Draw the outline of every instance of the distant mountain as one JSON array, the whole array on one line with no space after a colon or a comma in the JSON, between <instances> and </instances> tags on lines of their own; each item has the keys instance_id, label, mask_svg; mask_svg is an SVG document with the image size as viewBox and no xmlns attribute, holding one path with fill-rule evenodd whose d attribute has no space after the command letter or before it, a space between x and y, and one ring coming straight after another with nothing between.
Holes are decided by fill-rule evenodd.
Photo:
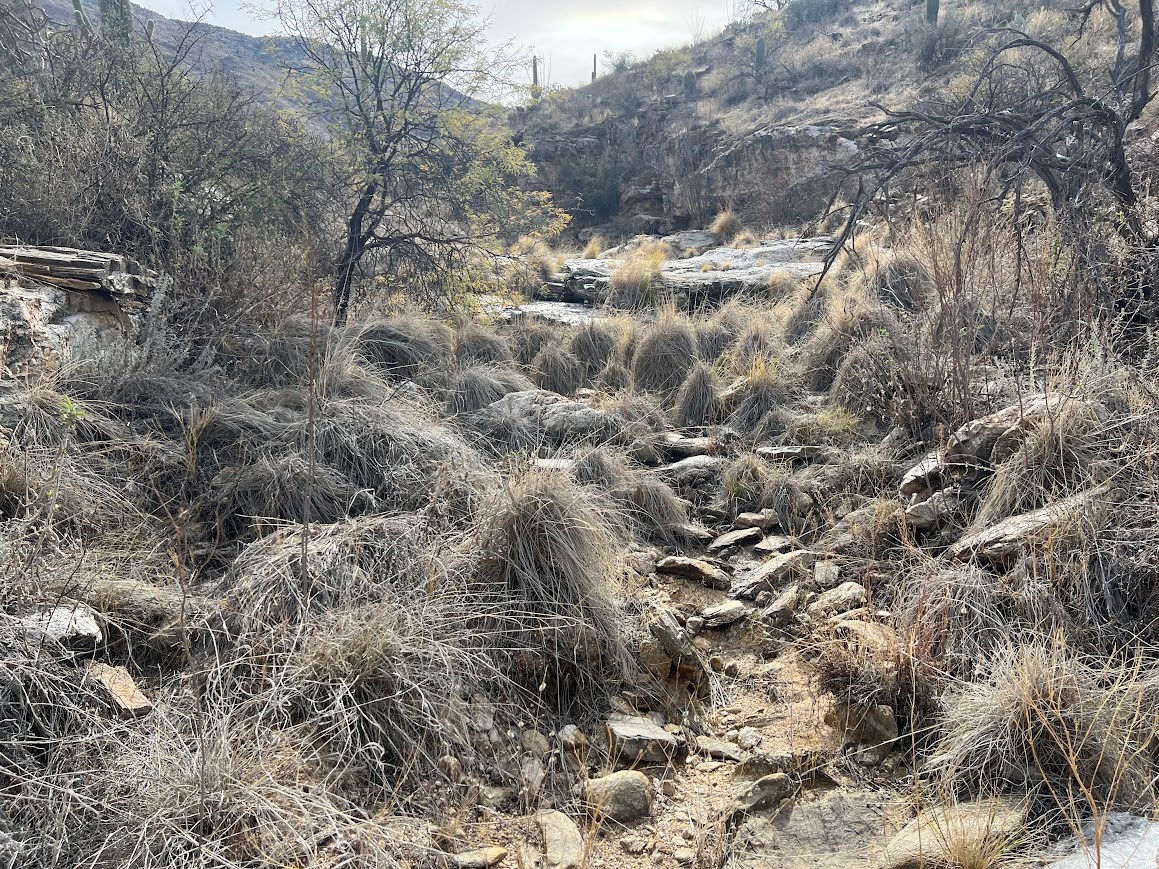
<instances>
[{"instance_id":1,"label":"distant mountain","mask_svg":"<svg viewBox=\"0 0 1159 869\"><path fill-rule=\"evenodd\" d=\"M190 37L197 43L189 59L190 67L202 73L219 71L230 74L240 82L284 108L301 110L305 108L301 94L294 95L285 89L286 70L304 62L303 54L291 38L278 36L255 37L206 23L192 23L170 19L150 10L133 5L135 26L142 32L149 20L154 22L153 40L163 49L173 49ZM39 4L51 20L60 23L70 22L75 18L71 0L39 0ZM100 17L97 0L81 0L95 27Z\"/></svg>"}]
</instances>

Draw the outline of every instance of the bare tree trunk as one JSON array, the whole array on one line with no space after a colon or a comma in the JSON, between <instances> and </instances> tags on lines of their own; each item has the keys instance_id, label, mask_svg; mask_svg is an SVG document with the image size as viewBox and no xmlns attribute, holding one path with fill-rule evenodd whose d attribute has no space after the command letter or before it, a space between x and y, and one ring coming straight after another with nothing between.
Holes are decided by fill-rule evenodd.
<instances>
[{"instance_id":1,"label":"bare tree trunk","mask_svg":"<svg viewBox=\"0 0 1159 869\"><path fill-rule=\"evenodd\" d=\"M372 182L365 187L361 196L352 213L347 225L347 238L338 266L335 287L334 326L344 326L347 318L355 272L366 247L366 240L363 228L364 221L377 190L377 185Z\"/></svg>"}]
</instances>

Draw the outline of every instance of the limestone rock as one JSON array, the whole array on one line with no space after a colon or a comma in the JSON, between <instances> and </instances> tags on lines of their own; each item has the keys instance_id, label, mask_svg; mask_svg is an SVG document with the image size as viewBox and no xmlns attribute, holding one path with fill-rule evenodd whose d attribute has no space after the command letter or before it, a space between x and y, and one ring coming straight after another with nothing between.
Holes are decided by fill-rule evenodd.
<instances>
[{"instance_id":1,"label":"limestone rock","mask_svg":"<svg viewBox=\"0 0 1159 869\"><path fill-rule=\"evenodd\" d=\"M826 591L837 587L840 583L840 566L834 561L820 561L813 565L813 574L812 589L818 591Z\"/></svg>"},{"instance_id":2,"label":"limestone rock","mask_svg":"<svg viewBox=\"0 0 1159 869\"><path fill-rule=\"evenodd\" d=\"M942 487L945 468L938 454L934 452L927 455L917 464L908 470L903 476L899 488L901 496L909 496L937 490Z\"/></svg>"},{"instance_id":3,"label":"limestone rock","mask_svg":"<svg viewBox=\"0 0 1159 869\"><path fill-rule=\"evenodd\" d=\"M750 545L759 542L763 537L763 531L758 527L748 527L735 529L716 538L707 547L710 552L718 552L736 546Z\"/></svg>"},{"instance_id":4,"label":"limestone rock","mask_svg":"<svg viewBox=\"0 0 1159 869\"><path fill-rule=\"evenodd\" d=\"M590 742L584 733L574 724L569 724L562 727L557 734L557 739L562 747L567 751L573 754L579 755L586 751Z\"/></svg>"},{"instance_id":5,"label":"limestone rock","mask_svg":"<svg viewBox=\"0 0 1159 869\"><path fill-rule=\"evenodd\" d=\"M806 461L814 458L822 454L825 448L818 445L784 445L782 446L766 446L758 447L755 451L756 455L770 461L790 462L795 461Z\"/></svg>"},{"instance_id":6,"label":"limestone rock","mask_svg":"<svg viewBox=\"0 0 1159 869\"><path fill-rule=\"evenodd\" d=\"M756 569L741 577L732 587L732 593L735 597L751 599L760 591L766 589L775 591L778 586L809 569L818 558L817 553L804 549L800 549L775 556Z\"/></svg>"},{"instance_id":7,"label":"limestone rock","mask_svg":"<svg viewBox=\"0 0 1159 869\"><path fill-rule=\"evenodd\" d=\"M659 560L656 565L657 572L662 574L678 576L687 580L718 590L728 590L732 583L732 578L721 568L707 561L680 556L668 556Z\"/></svg>"},{"instance_id":8,"label":"limestone rock","mask_svg":"<svg viewBox=\"0 0 1159 869\"><path fill-rule=\"evenodd\" d=\"M1096 844L1094 823L1088 820L1083 823L1082 839L1073 836L1069 844L1072 853L1048 864L1047 869L1155 869L1159 864L1159 822L1121 812L1111 812L1104 817Z\"/></svg>"},{"instance_id":9,"label":"limestone rock","mask_svg":"<svg viewBox=\"0 0 1159 869\"><path fill-rule=\"evenodd\" d=\"M57 605L47 610L26 616L21 620L32 633L29 640L34 640L34 635L37 631L57 642L66 649L74 653L93 653L104 643L104 637L95 612L84 604Z\"/></svg>"},{"instance_id":10,"label":"limestone rock","mask_svg":"<svg viewBox=\"0 0 1159 869\"><path fill-rule=\"evenodd\" d=\"M535 730L529 729L522 732L520 736L520 742L523 749L539 759L545 758L551 751L551 747L550 742L547 736Z\"/></svg>"},{"instance_id":11,"label":"limestone rock","mask_svg":"<svg viewBox=\"0 0 1159 869\"><path fill-rule=\"evenodd\" d=\"M884 704L866 705L859 703L848 703L840 699L826 719L834 728L845 733L861 745L871 749L880 746L890 747L896 742L899 732L896 717L892 709Z\"/></svg>"},{"instance_id":12,"label":"limestone rock","mask_svg":"<svg viewBox=\"0 0 1159 869\"><path fill-rule=\"evenodd\" d=\"M456 869L489 869L499 864L506 858L508 853L506 849L498 846L491 846L455 854L452 859Z\"/></svg>"},{"instance_id":13,"label":"limestone rock","mask_svg":"<svg viewBox=\"0 0 1159 869\"><path fill-rule=\"evenodd\" d=\"M933 528L944 524L962 511L963 501L960 491L956 486L933 493L926 500L913 503L905 509L905 516L907 523L916 528L923 529Z\"/></svg>"},{"instance_id":14,"label":"limestone rock","mask_svg":"<svg viewBox=\"0 0 1159 869\"><path fill-rule=\"evenodd\" d=\"M993 799L942 807L922 813L899 831L887 845L882 865L884 869L919 869L947 864L949 856L964 843L978 844L1007 842L1017 836L1025 820L1025 806L1008 800Z\"/></svg>"},{"instance_id":15,"label":"limestone rock","mask_svg":"<svg viewBox=\"0 0 1159 869\"><path fill-rule=\"evenodd\" d=\"M653 789L649 778L637 770L624 770L584 782L581 790L587 809L597 816L621 823L628 823L649 816L654 796Z\"/></svg>"},{"instance_id":16,"label":"limestone rock","mask_svg":"<svg viewBox=\"0 0 1159 869\"><path fill-rule=\"evenodd\" d=\"M535 815L535 821L542 835L544 846L544 869L583 869L585 864L586 850L584 840L576 823L559 811L547 811Z\"/></svg>"},{"instance_id":17,"label":"limestone rock","mask_svg":"<svg viewBox=\"0 0 1159 869\"><path fill-rule=\"evenodd\" d=\"M710 456L719 452L720 444L717 439L708 437L690 437L673 432L663 434L659 444L668 455L675 459L682 459L697 456Z\"/></svg>"},{"instance_id":18,"label":"limestone rock","mask_svg":"<svg viewBox=\"0 0 1159 869\"><path fill-rule=\"evenodd\" d=\"M848 581L819 595L817 599L807 607L807 612L811 617L816 618L832 614L843 613L865 605L868 600L868 594L864 586L856 582Z\"/></svg>"},{"instance_id":19,"label":"limestone rock","mask_svg":"<svg viewBox=\"0 0 1159 869\"><path fill-rule=\"evenodd\" d=\"M119 666L112 666L96 661L89 661L86 665L87 674L95 681L102 685L112 699L115 706L121 715L132 718L142 717L152 711L153 705L140 690L126 668Z\"/></svg>"},{"instance_id":20,"label":"limestone rock","mask_svg":"<svg viewBox=\"0 0 1159 869\"><path fill-rule=\"evenodd\" d=\"M792 538L780 535L767 536L753 546L754 553L761 555L766 554L777 555L786 552L794 547Z\"/></svg>"},{"instance_id":21,"label":"limestone rock","mask_svg":"<svg viewBox=\"0 0 1159 869\"><path fill-rule=\"evenodd\" d=\"M800 586L796 584L792 584L785 589L762 611L761 616L775 627L783 627L789 624L795 616L800 605L802 596Z\"/></svg>"},{"instance_id":22,"label":"limestone rock","mask_svg":"<svg viewBox=\"0 0 1159 869\"><path fill-rule=\"evenodd\" d=\"M705 626L711 628L720 628L728 626L744 618L749 613L749 608L739 600L728 600L706 608L701 613L701 617Z\"/></svg>"},{"instance_id":23,"label":"limestone rock","mask_svg":"<svg viewBox=\"0 0 1159 869\"><path fill-rule=\"evenodd\" d=\"M628 765L640 763L666 763L676 758L681 752L681 742L672 734L648 719L630 716L616 715L609 718L606 724L610 753L613 759Z\"/></svg>"}]
</instances>

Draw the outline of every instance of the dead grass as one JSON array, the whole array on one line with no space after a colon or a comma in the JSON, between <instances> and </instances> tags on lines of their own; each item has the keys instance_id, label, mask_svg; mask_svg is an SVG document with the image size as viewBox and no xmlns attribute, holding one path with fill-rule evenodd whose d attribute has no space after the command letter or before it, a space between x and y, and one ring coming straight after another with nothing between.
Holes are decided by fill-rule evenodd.
<instances>
[{"instance_id":1,"label":"dead grass","mask_svg":"<svg viewBox=\"0 0 1159 869\"><path fill-rule=\"evenodd\" d=\"M712 368L702 362L697 362L689 373L676 396L673 418L676 425L682 428L691 428L708 426L717 422L720 416L720 400L717 393L714 374Z\"/></svg>"},{"instance_id":2,"label":"dead grass","mask_svg":"<svg viewBox=\"0 0 1159 869\"><path fill-rule=\"evenodd\" d=\"M568 345L570 352L583 364L586 375L590 378L595 376L604 369L616 348L617 340L616 330L597 319L583 325L573 332Z\"/></svg>"},{"instance_id":3,"label":"dead grass","mask_svg":"<svg viewBox=\"0 0 1159 869\"><path fill-rule=\"evenodd\" d=\"M726 244L731 242L744 230L739 216L733 209L727 209L718 213L709 227L709 231L715 234Z\"/></svg>"},{"instance_id":4,"label":"dead grass","mask_svg":"<svg viewBox=\"0 0 1159 869\"><path fill-rule=\"evenodd\" d=\"M664 394L674 393L683 383L697 358L696 340L689 321L671 311L665 311L640 339L632 356L631 374L633 386L643 391Z\"/></svg>"},{"instance_id":5,"label":"dead grass","mask_svg":"<svg viewBox=\"0 0 1159 869\"><path fill-rule=\"evenodd\" d=\"M383 321L372 321L353 328L355 339L363 357L372 364L380 367L397 376L409 378L425 371L445 365L452 355L454 335L445 324L408 314ZM300 376L297 383L305 379Z\"/></svg>"},{"instance_id":6,"label":"dead grass","mask_svg":"<svg viewBox=\"0 0 1159 869\"><path fill-rule=\"evenodd\" d=\"M461 364L482 364L507 365L513 361L513 354L502 336L482 325L474 322L468 322L460 327L456 333L454 349L455 359Z\"/></svg>"},{"instance_id":7,"label":"dead grass","mask_svg":"<svg viewBox=\"0 0 1159 869\"><path fill-rule=\"evenodd\" d=\"M563 395L572 395L585 384L585 368L582 362L566 348L553 344L548 344L536 355L530 366L534 382L539 388Z\"/></svg>"},{"instance_id":8,"label":"dead grass","mask_svg":"<svg viewBox=\"0 0 1159 869\"><path fill-rule=\"evenodd\" d=\"M602 498L558 473L531 469L511 481L488 510L489 518L480 530L478 543L481 556L473 578L484 600L502 602L493 615L494 631L505 638L504 646L512 656L512 665L531 686L544 684L542 698L556 709L565 709L574 703L591 704L608 688L608 680L620 677L628 665L616 596L618 549L613 528L605 519Z\"/></svg>"},{"instance_id":9,"label":"dead grass","mask_svg":"<svg viewBox=\"0 0 1159 869\"><path fill-rule=\"evenodd\" d=\"M485 366L471 366L454 370L447 379L445 409L453 416L474 412L498 400L510 392L522 391L534 388L534 383L517 373L506 369Z\"/></svg>"}]
</instances>

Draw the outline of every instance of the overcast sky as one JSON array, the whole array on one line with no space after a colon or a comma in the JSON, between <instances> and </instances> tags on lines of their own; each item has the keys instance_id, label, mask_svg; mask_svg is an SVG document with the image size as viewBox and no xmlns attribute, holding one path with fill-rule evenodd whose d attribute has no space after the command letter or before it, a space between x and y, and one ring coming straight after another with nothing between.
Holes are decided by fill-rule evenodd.
<instances>
[{"instance_id":1,"label":"overcast sky","mask_svg":"<svg viewBox=\"0 0 1159 869\"><path fill-rule=\"evenodd\" d=\"M696 30L707 36L720 31L729 20L729 10L743 0L476 0L481 11L491 17L490 37L496 44L511 41L544 58L550 83L568 85L581 84L590 78L592 53L631 51L643 59L658 49L690 43ZM239 0L217 0L211 5L191 0L133 0L143 6L171 18L187 20L208 7L206 21L257 36L277 31L275 23L252 17L241 10Z\"/></svg>"}]
</instances>

